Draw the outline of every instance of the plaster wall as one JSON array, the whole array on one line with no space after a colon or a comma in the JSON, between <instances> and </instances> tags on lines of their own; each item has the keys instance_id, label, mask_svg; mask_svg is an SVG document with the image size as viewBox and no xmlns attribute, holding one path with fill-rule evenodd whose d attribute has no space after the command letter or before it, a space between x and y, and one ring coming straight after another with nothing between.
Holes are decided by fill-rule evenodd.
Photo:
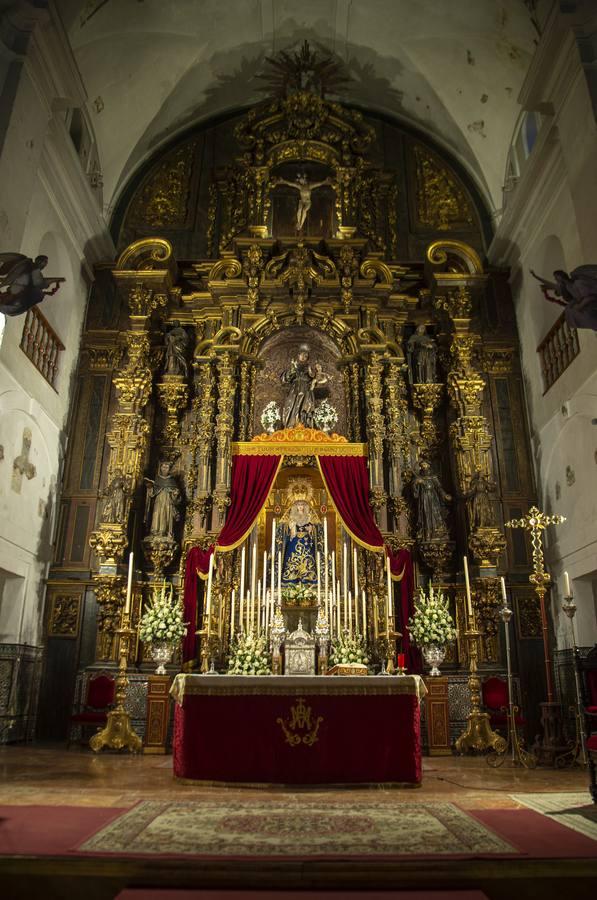
<instances>
[{"instance_id":1,"label":"plaster wall","mask_svg":"<svg viewBox=\"0 0 597 900\"><path fill-rule=\"evenodd\" d=\"M568 571L578 607L576 622L578 643L589 646L597 641L595 590L597 583L597 428L592 422L597 416L597 334L586 329L578 330L580 353L546 392L544 388L537 348L563 309L545 301L530 269L551 280L554 269L572 270L577 266L596 262L597 232L597 128L590 91L573 28L577 23L554 9L519 97L523 109L541 111L544 116L540 135L507 202L489 256L493 263L509 266L516 309L540 505L545 512L566 515L566 523L546 529L546 558L554 583L551 599L559 646L567 646L570 639L569 625L560 611L563 594L563 571Z\"/></svg>"},{"instance_id":2,"label":"plaster wall","mask_svg":"<svg viewBox=\"0 0 597 900\"><path fill-rule=\"evenodd\" d=\"M66 422L93 264L113 257L114 251L96 195L85 175L65 124L67 108L83 105L86 97L62 26L50 9L30 18L31 33L22 54L12 52L12 74L18 73L12 109L0 151L0 182L9 188L3 191L0 212L0 242L3 251L19 252L31 257L44 252L49 258L47 273L67 279L56 294L42 302L40 309L64 345L55 384L52 388L20 348L25 316L7 317L0 328L0 588L0 644L40 645L42 637L45 580L52 553L57 495L66 443Z\"/></svg>"}]
</instances>

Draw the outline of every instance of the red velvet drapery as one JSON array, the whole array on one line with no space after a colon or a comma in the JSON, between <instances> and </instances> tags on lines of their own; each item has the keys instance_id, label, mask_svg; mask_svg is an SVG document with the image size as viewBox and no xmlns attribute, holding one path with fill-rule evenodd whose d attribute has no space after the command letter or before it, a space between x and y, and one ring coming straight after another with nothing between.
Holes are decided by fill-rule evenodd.
<instances>
[{"instance_id":1,"label":"red velvet drapery","mask_svg":"<svg viewBox=\"0 0 597 900\"><path fill-rule=\"evenodd\" d=\"M369 480L365 456L322 456L317 458L325 485L342 520L343 525L357 543L369 550L381 551L383 547L383 539L373 516L369 500Z\"/></svg>"},{"instance_id":2,"label":"red velvet drapery","mask_svg":"<svg viewBox=\"0 0 597 900\"><path fill-rule=\"evenodd\" d=\"M183 641L183 664L196 658L196 641L199 573L208 573L209 560L214 548L212 544L206 551L196 546L191 548L187 556L185 570L184 595L184 621L188 623L186 634Z\"/></svg>"},{"instance_id":3,"label":"red velvet drapery","mask_svg":"<svg viewBox=\"0 0 597 900\"><path fill-rule=\"evenodd\" d=\"M241 545L246 538L267 499L281 463L281 456L237 456L233 457L231 480L230 505L224 526L217 539L215 547L218 551L230 551ZM189 623L183 643L183 663L196 659L196 645L198 586L199 573L206 575L209 567L209 559L214 550L213 545L204 551L197 547L191 548L187 557L185 571L184 600L185 621Z\"/></svg>"},{"instance_id":4,"label":"red velvet drapery","mask_svg":"<svg viewBox=\"0 0 597 900\"><path fill-rule=\"evenodd\" d=\"M357 543L369 550L381 552L384 547L383 538L375 521L369 502L369 479L365 456L318 456L319 467L326 487L345 527ZM217 551L230 551L241 545L246 538L265 503L278 473L282 458L278 455L238 455L233 457L230 504L225 524L215 544ZM184 599L185 621L189 622L183 645L183 661L187 662L196 658L197 604L198 600L198 574L207 575L210 555L215 550L213 545L206 550L192 547L186 561ZM421 665L419 653L410 642L406 625L413 611L413 569L411 555L408 550L401 550L394 554L387 545L385 549L390 559L391 572L395 580L400 580L400 608L403 628L402 649L406 657L406 666L411 671L420 671Z\"/></svg>"},{"instance_id":5,"label":"red velvet drapery","mask_svg":"<svg viewBox=\"0 0 597 900\"><path fill-rule=\"evenodd\" d=\"M384 545L383 538L375 521L369 501L369 479L365 456L320 456L318 460L324 483L342 520L344 526L358 544L370 550L381 551ZM386 546L386 552L390 560L390 570L395 580L400 579L400 605L403 633L402 644L407 670L418 672L421 668L420 654L411 643L406 625L413 611L413 594L414 582L411 552L405 549L393 553L390 547Z\"/></svg>"}]
</instances>

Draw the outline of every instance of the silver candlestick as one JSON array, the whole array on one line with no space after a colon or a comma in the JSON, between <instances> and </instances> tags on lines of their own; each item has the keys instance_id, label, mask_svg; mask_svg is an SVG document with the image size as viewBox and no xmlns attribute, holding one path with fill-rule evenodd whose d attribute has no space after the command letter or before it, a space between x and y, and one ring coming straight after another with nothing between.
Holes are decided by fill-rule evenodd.
<instances>
[{"instance_id":1,"label":"silver candlestick","mask_svg":"<svg viewBox=\"0 0 597 900\"><path fill-rule=\"evenodd\" d=\"M508 733L506 745L502 751L495 750L486 757L487 763L493 767L499 767L504 763L510 749L510 765L515 766L521 766L525 768L535 768L537 760L533 754L525 750L519 737L516 722L516 715L520 709L513 703L513 689L509 625L513 612L508 606L505 599L499 614L504 624L504 629L506 650L507 670L508 700L507 717Z\"/></svg>"},{"instance_id":2,"label":"silver candlestick","mask_svg":"<svg viewBox=\"0 0 597 900\"><path fill-rule=\"evenodd\" d=\"M578 668L578 649L575 632L574 619L577 608L572 593L564 597L562 609L570 621L572 640L576 701L575 706L570 709L574 710L575 724L575 742L571 750L556 758L556 763L560 765L570 758L571 764L587 765L586 740L580 679Z\"/></svg>"}]
</instances>

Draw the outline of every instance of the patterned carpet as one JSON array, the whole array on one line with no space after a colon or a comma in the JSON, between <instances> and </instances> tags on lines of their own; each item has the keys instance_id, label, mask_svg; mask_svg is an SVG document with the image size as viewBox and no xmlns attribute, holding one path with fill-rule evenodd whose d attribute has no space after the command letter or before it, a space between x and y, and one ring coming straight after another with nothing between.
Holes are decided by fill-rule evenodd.
<instances>
[{"instance_id":1,"label":"patterned carpet","mask_svg":"<svg viewBox=\"0 0 597 900\"><path fill-rule=\"evenodd\" d=\"M590 838L597 840L597 805L592 803L588 791L583 793L544 793L516 794L510 795L514 800L533 810L543 814L561 824L565 825Z\"/></svg>"},{"instance_id":2,"label":"patterned carpet","mask_svg":"<svg viewBox=\"0 0 597 900\"><path fill-rule=\"evenodd\" d=\"M337 802L305 800L296 797L277 801L177 802L143 801L75 848L80 852L108 854L195 855L213 858L278 858L450 856L516 855L520 852L479 821L451 803Z\"/></svg>"}]
</instances>

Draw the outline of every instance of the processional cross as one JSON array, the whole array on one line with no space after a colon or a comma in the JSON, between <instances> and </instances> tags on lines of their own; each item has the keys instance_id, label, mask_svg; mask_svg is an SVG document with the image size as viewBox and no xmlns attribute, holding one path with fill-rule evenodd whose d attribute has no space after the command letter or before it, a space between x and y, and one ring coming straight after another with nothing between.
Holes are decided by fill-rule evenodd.
<instances>
[{"instance_id":1,"label":"processional cross","mask_svg":"<svg viewBox=\"0 0 597 900\"><path fill-rule=\"evenodd\" d=\"M533 505L526 516L505 523L505 527L514 528L522 528L531 533L531 538L533 561L533 573L529 576L529 580L535 587L535 591L539 599L544 649L547 689L547 702L552 703L554 694L547 617L545 606L545 597L547 586L551 580L550 575L545 571L542 535L548 525L562 524L567 518L561 515L546 515Z\"/></svg>"}]
</instances>

